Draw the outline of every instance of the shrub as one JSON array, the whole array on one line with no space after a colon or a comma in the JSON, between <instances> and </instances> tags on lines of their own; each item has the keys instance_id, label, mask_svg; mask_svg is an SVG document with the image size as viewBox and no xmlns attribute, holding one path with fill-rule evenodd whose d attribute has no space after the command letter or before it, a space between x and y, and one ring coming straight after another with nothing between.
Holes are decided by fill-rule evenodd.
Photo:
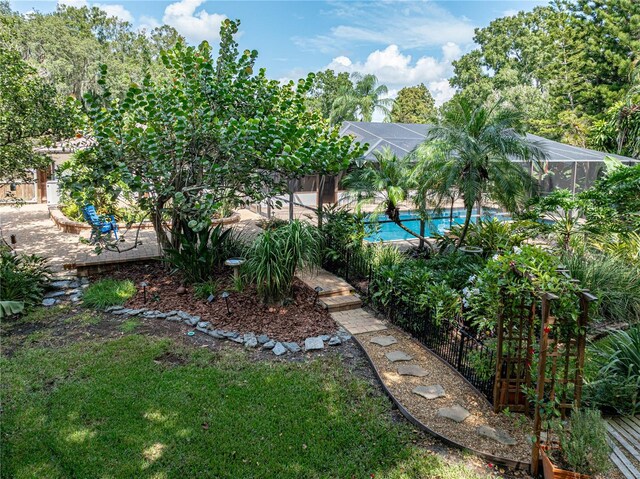
<instances>
[{"instance_id":1,"label":"shrub","mask_svg":"<svg viewBox=\"0 0 640 479\"><path fill-rule=\"evenodd\" d=\"M47 284L50 278L50 272L45 259L36 255L17 254L9 248L0 246L0 301L22 303L25 308L40 303ZM18 306L14 304L11 311L19 310ZM10 313L7 305L6 309L7 315L15 313Z\"/></svg>"},{"instance_id":2,"label":"shrub","mask_svg":"<svg viewBox=\"0 0 640 479\"><path fill-rule=\"evenodd\" d=\"M265 230L250 247L247 260L243 266L243 270L247 272L250 280L256 284L258 294L265 303L271 303L284 299L290 291L296 270L301 268L317 266L320 262L321 238L317 229L309 224L295 219L290 223L274 230Z\"/></svg>"},{"instance_id":3,"label":"shrub","mask_svg":"<svg viewBox=\"0 0 640 479\"><path fill-rule=\"evenodd\" d=\"M276 229L287 224L288 221L277 217L273 217L269 219L261 219L257 221L257 225L264 230L271 230Z\"/></svg>"},{"instance_id":4,"label":"shrub","mask_svg":"<svg viewBox=\"0 0 640 479\"><path fill-rule=\"evenodd\" d=\"M489 256L497 252L510 250L515 246L520 246L527 237L523 230L518 227L518 223L508 222L502 221L496 218L479 218L476 222L470 224L466 235L464 245L473 246L482 248L484 254ZM448 235L436 235L436 243L440 251L444 251L450 247L454 246L461 234L464 225L453 225Z\"/></svg>"},{"instance_id":5,"label":"shrub","mask_svg":"<svg viewBox=\"0 0 640 479\"><path fill-rule=\"evenodd\" d=\"M344 266L344 262L346 251L361 251L363 248L363 241L366 235L364 221L364 215L360 213L351 213L347 208L333 205L323 207L322 215L323 221L320 230L323 236L323 265L332 271Z\"/></svg>"},{"instance_id":6,"label":"shrub","mask_svg":"<svg viewBox=\"0 0 640 479\"><path fill-rule=\"evenodd\" d=\"M591 254L587 255L564 255L563 260L572 277L580 281L581 286L590 290L598 299L596 314L596 321L603 322L628 322L632 324L640 322L640 268L623 260L610 256L599 254Z\"/></svg>"},{"instance_id":7,"label":"shrub","mask_svg":"<svg viewBox=\"0 0 640 479\"><path fill-rule=\"evenodd\" d=\"M224 230L222 224L195 232L191 231L187 234L175 233L180 235L180 249L165 248L165 259L172 267L174 272L179 271L187 283L200 283L205 282L213 275L214 271L222 265L225 260L242 254L243 246L239 238L239 233L234 232L231 228Z\"/></svg>"},{"instance_id":8,"label":"shrub","mask_svg":"<svg viewBox=\"0 0 640 479\"><path fill-rule=\"evenodd\" d=\"M206 300L211 294L215 295L219 288L219 283L215 280L211 279L201 283L196 283L194 286L194 295L196 298Z\"/></svg>"},{"instance_id":9,"label":"shrub","mask_svg":"<svg viewBox=\"0 0 640 479\"><path fill-rule=\"evenodd\" d=\"M585 401L593 406L611 410L612 409L621 414L627 414L634 415L640 412L640 325L626 331L619 331L594 344L589 346L587 363L590 367L586 372L586 383L584 391Z\"/></svg>"},{"instance_id":10,"label":"shrub","mask_svg":"<svg viewBox=\"0 0 640 479\"><path fill-rule=\"evenodd\" d=\"M132 280L124 280L104 279L90 285L84 293L83 298L84 304L90 307L99 308L104 308L109 306L120 305L124 304L130 298L136 294L136 288Z\"/></svg>"},{"instance_id":11,"label":"shrub","mask_svg":"<svg viewBox=\"0 0 640 479\"><path fill-rule=\"evenodd\" d=\"M609 469L609 458L610 449L607 443L607 436L606 427L599 411L591 409L585 410L574 410L569 421L569 432L563 430L560 435L560 441L564 458L573 471L583 474L595 475L605 472Z\"/></svg>"}]
</instances>

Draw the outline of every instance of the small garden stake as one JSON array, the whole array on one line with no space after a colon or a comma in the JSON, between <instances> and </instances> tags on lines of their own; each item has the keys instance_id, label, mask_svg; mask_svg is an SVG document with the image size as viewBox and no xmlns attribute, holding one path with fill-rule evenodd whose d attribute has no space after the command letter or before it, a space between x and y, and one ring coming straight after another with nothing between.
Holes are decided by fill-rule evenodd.
<instances>
[{"instance_id":1,"label":"small garden stake","mask_svg":"<svg viewBox=\"0 0 640 479\"><path fill-rule=\"evenodd\" d=\"M221 296L225 301L227 310L227 314L230 315L231 313L228 300L229 294L227 291L224 291L221 295Z\"/></svg>"},{"instance_id":2,"label":"small garden stake","mask_svg":"<svg viewBox=\"0 0 640 479\"><path fill-rule=\"evenodd\" d=\"M145 305L147 302L147 298L146 289L148 285L146 281L145 283L144 281L140 283L140 285L143 289L143 301Z\"/></svg>"}]
</instances>

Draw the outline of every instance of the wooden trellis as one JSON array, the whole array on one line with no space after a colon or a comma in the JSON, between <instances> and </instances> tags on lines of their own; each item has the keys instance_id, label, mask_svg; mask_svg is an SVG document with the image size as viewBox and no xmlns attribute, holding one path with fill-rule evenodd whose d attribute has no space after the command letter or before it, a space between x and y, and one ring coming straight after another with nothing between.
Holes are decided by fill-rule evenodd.
<instances>
[{"instance_id":1,"label":"wooden trellis","mask_svg":"<svg viewBox=\"0 0 640 479\"><path fill-rule=\"evenodd\" d=\"M579 302L579 313L577 319L570 317L557 317L552 314L552 304L561 298L551 293L520 292L503 288L501 296L501 305L498 317L496 374L494 386L494 408L496 412L507 408L511 411L534 415L534 431L535 441L532 452L532 472L536 475L538 471L539 451L543 419L542 409L545 404L551 404L564 419L573 408L580 406L583 380L583 372L586 342L586 329L589 318L589 305L596 298L585 290L578 291L575 300ZM535 389L535 402L525 392ZM515 268L512 273L525 280L525 277ZM558 274L568 277L566 270L559 270ZM531 369L538 371L532 379ZM539 323L540 330L536 336L536 327ZM537 359L533 354L538 350Z\"/></svg>"},{"instance_id":2,"label":"wooden trellis","mask_svg":"<svg viewBox=\"0 0 640 479\"><path fill-rule=\"evenodd\" d=\"M536 298L532 295L525 294L515 295L503 290L502 301L498 321L497 339L498 341L493 403L495 413L508 407L511 412L523 412L529 414L530 407L523 389L531 387L531 363L533 354L534 326L536 315Z\"/></svg>"},{"instance_id":3,"label":"wooden trellis","mask_svg":"<svg viewBox=\"0 0 640 479\"><path fill-rule=\"evenodd\" d=\"M576 323L570 318L557 318L551 314L551 303L559 298L552 294L547 293L542 296L540 342L536 391L536 401L534 405L534 430L535 442L532 449L532 472L534 477L538 475L541 437L543 417L541 410L545 401L552 404L555 410L559 410L563 420L573 408L580 408L582 390L586 340L586 332L589 319L589 304L597 299L587 291L578 291L579 313Z\"/></svg>"}]
</instances>

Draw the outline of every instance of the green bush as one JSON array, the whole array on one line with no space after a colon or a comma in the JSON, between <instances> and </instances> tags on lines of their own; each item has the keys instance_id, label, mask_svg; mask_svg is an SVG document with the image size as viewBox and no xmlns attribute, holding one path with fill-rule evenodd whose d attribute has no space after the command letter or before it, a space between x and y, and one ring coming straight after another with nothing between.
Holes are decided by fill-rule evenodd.
<instances>
[{"instance_id":1,"label":"green bush","mask_svg":"<svg viewBox=\"0 0 640 479\"><path fill-rule=\"evenodd\" d=\"M295 220L290 223L277 229L264 231L254 242L249 249L248 258L243 267L251 281L256 284L258 294L265 303L272 303L284 299L290 291L296 270L307 267L314 267L320 264L321 244L321 237L318 229L305 222Z\"/></svg>"},{"instance_id":2,"label":"green bush","mask_svg":"<svg viewBox=\"0 0 640 479\"><path fill-rule=\"evenodd\" d=\"M196 298L206 300L211 294L215 295L219 289L219 283L215 280L211 279L204 282L194 284L194 295Z\"/></svg>"},{"instance_id":3,"label":"green bush","mask_svg":"<svg viewBox=\"0 0 640 479\"><path fill-rule=\"evenodd\" d=\"M593 406L608 410L612 409L621 414L634 415L640 413L640 325L626 331L619 331L594 344L589 346L587 353L586 384L584 390L584 400Z\"/></svg>"},{"instance_id":4,"label":"green bush","mask_svg":"<svg viewBox=\"0 0 640 479\"><path fill-rule=\"evenodd\" d=\"M202 283L211 278L216 269L223 265L224 261L230 258L242 255L243 246L239 238L239 234L229 228L225 230L221 224L198 232L188 232L188 234L176 233L180 235L180 249L166 248L165 253L165 259L172 267L174 272L181 272L187 283Z\"/></svg>"},{"instance_id":5,"label":"green bush","mask_svg":"<svg viewBox=\"0 0 640 479\"><path fill-rule=\"evenodd\" d=\"M132 280L124 280L104 279L90 285L84 293L83 298L84 304L90 307L99 308L104 308L109 306L120 305L124 304L128 299L135 295L137 290Z\"/></svg>"},{"instance_id":6,"label":"green bush","mask_svg":"<svg viewBox=\"0 0 640 479\"><path fill-rule=\"evenodd\" d=\"M479 247L483 249L483 255L490 256L497 252L506 251L510 250L515 246L520 246L527 237L527 235L518 223L508 222L502 221L496 218L479 218L476 222L469 225L464 244L470 246ZM463 226L457 224L452 226L448 235L436 235L436 243L440 251L444 251L454 246L461 234Z\"/></svg>"},{"instance_id":7,"label":"green bush","mask_svg":"<svg viewBox=\"0 0 640 479\"><path fill-rule=\"evenodd\" d=\"M335 205L328 205L323 208L322 215L322 225L320 229L323 239L322 266L332 272L339 271L346 266L346 256L348 252L355 255L367 254L367 249L364 243L365 233L364 214L350 212L348 208Z\"/></svg>"},{"instance_id":8,"label":"green bush","mask_svg":"<svg viewBox=\"0 0 640 479\"><path fill-rule=\"evenodd\" d=\"M50 272L45 259L36 255L17 254L9 248L0 246L0 301L22 303L25 308L38 304L42 299L46 286L50 279ZM17 305L13 305L12 311L16 311Z\"/></svg>"},{"instance_id":9,"label":"green bush","mask_svg":"<svg viewBox=\"0 0 640 479\"><path fill-rule=\"evenodd\" d=\"M609 457L610 449L607 443L606 425L598 410L589 409L585 410L574 410L569 420L568 431L563 430L560 435L560 441L564 458L573 471L583 474L594 475L606 472L609 468Z\"/></svg>"},{"instance_id":10,"label":"green bush","mask_svg":"<svg viewBox=\"0 0 640 479\"><path fill-rule=\"evenodd\" d=\"M588 290L598 298L597 308L595 314L595 321L612 323L625 322L632 324L640 322L640 267L615 257L598 254L591 254L587 255L564 255L563 261L572 277L580 281L580 285Z\"/></svg>"}]
</instances>

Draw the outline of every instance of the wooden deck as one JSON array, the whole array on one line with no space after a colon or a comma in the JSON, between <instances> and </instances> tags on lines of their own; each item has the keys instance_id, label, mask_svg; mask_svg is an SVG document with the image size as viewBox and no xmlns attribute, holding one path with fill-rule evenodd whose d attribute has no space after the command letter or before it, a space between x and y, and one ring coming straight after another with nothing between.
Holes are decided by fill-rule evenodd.
<instances>
[{"instance_id":1,"label":"wooden deck","mask_svg":"<svg viewBox=\"0 0 640 479\"><path fill-rule=\"evenodd\" d=\"M613 418L607 420L607 427L610 443L612 450L610 457L612 461L626 479L640 479L640 416L628 416Z\"/></svg>"}]
</instances>

